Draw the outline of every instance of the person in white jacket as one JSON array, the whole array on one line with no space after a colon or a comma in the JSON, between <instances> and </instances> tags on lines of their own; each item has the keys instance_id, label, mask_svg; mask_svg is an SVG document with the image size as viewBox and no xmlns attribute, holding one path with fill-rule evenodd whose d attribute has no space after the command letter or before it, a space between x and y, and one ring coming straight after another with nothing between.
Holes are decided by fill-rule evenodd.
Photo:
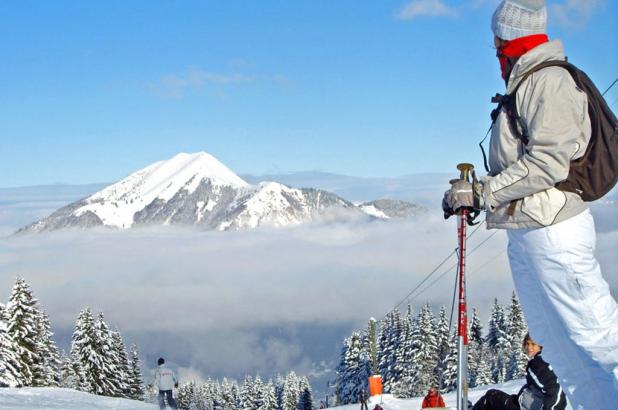
<instances>
[{"instance_id":1,"label":"person in white jacket","mask_svg":"<svg viewBox=\"0 0 618 410\"><path fill-rule=\"evenodd\" d=\"M166 409L165 399L172 409L178 409L176 402L173 396L173 388L178 386L178 382L173 371L165 366L165 360L162 358L158 358L158 368L155 370L153 387L157 389L159 394L158 399L160 409Z\"/></svg>"},{"instance_id":2,"label":"person in white jacket","mask_svg":"<svg viewBox=\"0 0 618 410\"><path fill-rule=\"evenodd\" d=\"M592 135L586 94L578 88L568 71L556 66L543 68L524 79L525 74L542 62L566 59L561 41L549 41L546 32L547 11L543 0L503 0L492 17L492 28L507 95L516 89L515 104L520 117L519 126L525 126L528 137L527 143L516 136L504 106L497 115L492 130L489 155L490 173L477 184L458 182L444 195L443 206L446 216L463 207L487 210L486 222L489 229L506 229L509 241L508 252L513 280L531 331L542 345L547 348L547 359L552 365L574 409L612 409L618 402L618 306L611 294L594 254L596 236L593 218L585 203L578 194L559 190L554 186L567 178L571 160L581 158Z\"/></svg>"}]
</instances>

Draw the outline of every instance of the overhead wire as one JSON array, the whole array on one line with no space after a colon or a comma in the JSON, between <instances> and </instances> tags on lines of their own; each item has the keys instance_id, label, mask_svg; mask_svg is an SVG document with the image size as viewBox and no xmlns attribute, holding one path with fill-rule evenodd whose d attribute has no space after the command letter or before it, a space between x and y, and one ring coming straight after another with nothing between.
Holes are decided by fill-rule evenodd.
<instances>
[{"instance_id":1,"label":"overhead wire","mask_svg":"<svg viewBox=\"0 0 618 410\"><path fill-rule=\"evenodd\" d=\"M424 279L413 289L397 304L389 311L392 311L400 307L404 303L405 303L412 294L428 280L433 276L433 274L451 258L457 251L457 249L455 249L434 268L430 273L426 275ZM476 231L486 222L484 221L478 225L467 237L469 238L473 236Z\"/></svg>"}]
</instances>

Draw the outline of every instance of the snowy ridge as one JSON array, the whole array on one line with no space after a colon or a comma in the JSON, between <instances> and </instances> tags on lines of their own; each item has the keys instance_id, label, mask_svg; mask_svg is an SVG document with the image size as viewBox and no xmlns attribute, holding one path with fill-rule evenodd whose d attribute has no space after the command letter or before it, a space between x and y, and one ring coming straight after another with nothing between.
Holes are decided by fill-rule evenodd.
<instances>
[{"instance_id":1,"label":"snowy ridge","mask_svg":"<svg viewBox=\"0 0 618 410\"><path fill-rule=\"evenodd\" d=\"M154 163L88 197L58 210L48 217L21 229L19 233L48 231L66 228L87 228L101 226L123 229L148 225L170 225L197 226L205 229L222 230L253 229L260 226L281 227L299 225L327 212L335 212L352 217L364 216L375 219L389 219L395 217L409 217L414 215L421 207L401 201L379 200L357 206L329 192L308 188L294 188L275 182L262 182L256 185L250 185L209 154L201 152L192 154L181 153L168 160Z\"/></svg>"}]
</instances>

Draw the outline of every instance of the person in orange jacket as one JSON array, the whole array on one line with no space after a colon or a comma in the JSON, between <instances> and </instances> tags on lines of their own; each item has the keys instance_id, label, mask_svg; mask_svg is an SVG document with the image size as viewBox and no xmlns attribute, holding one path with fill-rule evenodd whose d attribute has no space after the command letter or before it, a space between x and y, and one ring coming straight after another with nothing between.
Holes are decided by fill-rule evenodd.
<instances>
[{"instance_id":1,"label":"person in orange jacket","mask_svg":"<svg viewBox=\"0 0 618 410\"><path fill-rule=\"evenodd\" d=\"M423 400L422 404L422 408L439 408L446 407L444 401L442 397L435 387L432 386L429 390L428 393Z\"/></svg>"}]
</instances>

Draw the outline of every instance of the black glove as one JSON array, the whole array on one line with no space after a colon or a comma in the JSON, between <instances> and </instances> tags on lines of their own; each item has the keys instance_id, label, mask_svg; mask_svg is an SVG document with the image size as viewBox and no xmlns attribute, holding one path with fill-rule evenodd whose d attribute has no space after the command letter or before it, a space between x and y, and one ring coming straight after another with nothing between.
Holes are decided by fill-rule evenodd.
<instances>
[{"instance_id":1,"label":"black glove","mask_svg":"<svg viewBox=\"0 0 618 410\"><path fill-rule=\"evenodd\" d=\"M178 388L179 384L178 382L175 382L174 385L175 388Z\"/></svg>"}]
</instances>

